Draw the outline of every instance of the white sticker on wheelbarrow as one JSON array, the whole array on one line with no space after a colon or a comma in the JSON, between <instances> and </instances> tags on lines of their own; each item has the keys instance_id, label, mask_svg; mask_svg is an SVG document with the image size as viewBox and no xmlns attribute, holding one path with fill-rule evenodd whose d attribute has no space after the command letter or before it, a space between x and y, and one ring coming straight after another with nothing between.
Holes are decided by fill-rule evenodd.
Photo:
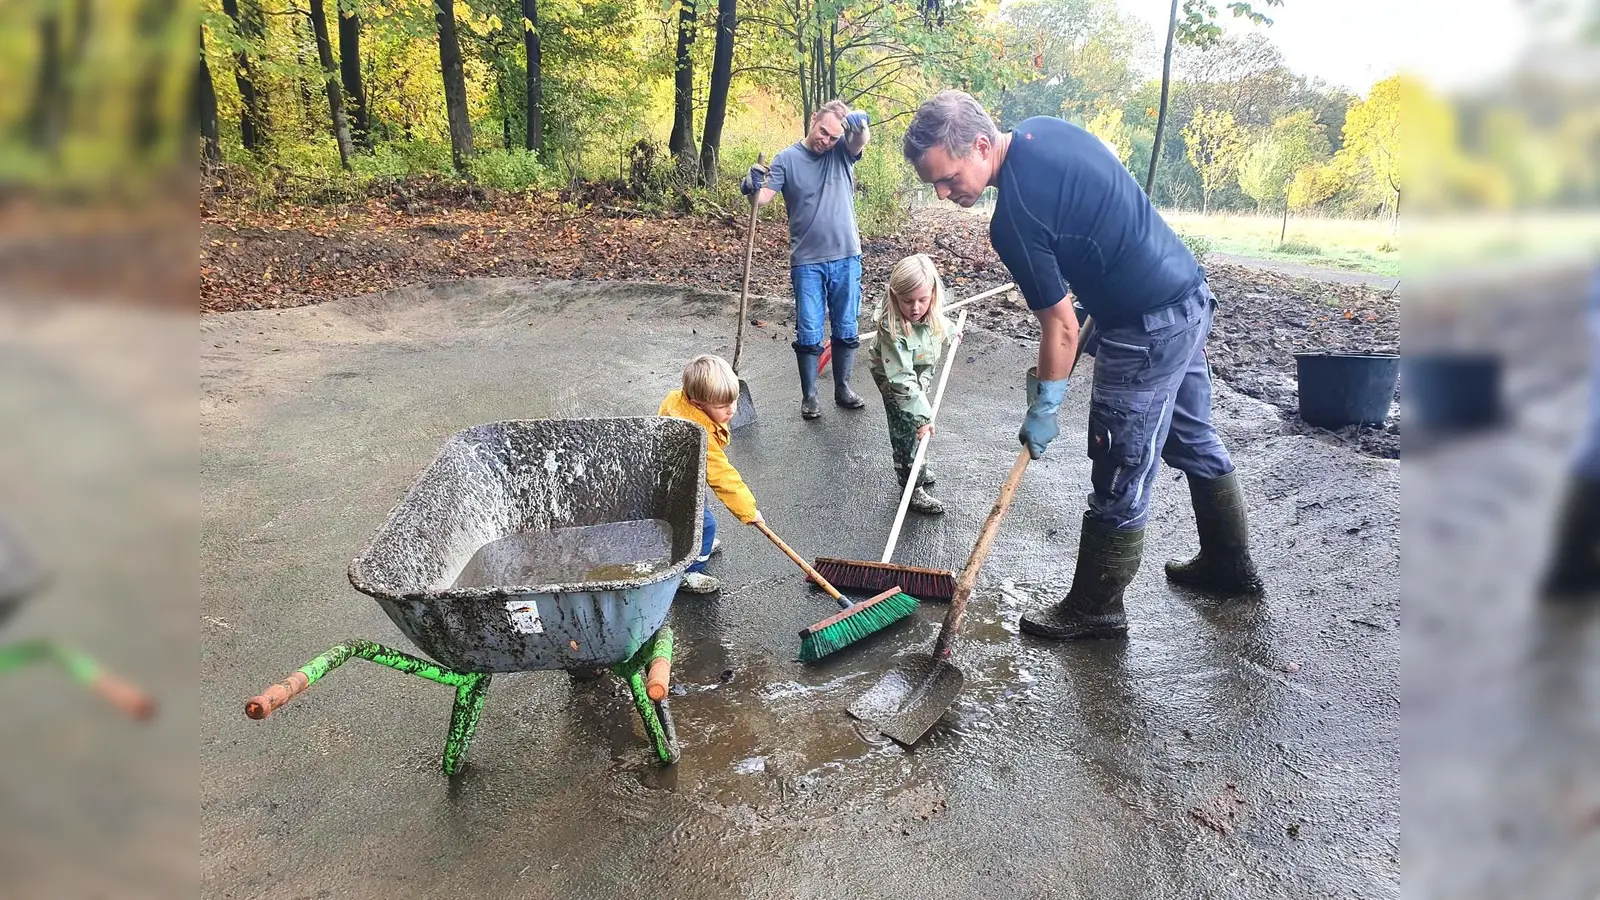
<instances>
[{"instance_id":1,"label":"white sticker on wheelbarrow","mask_svg":"<svg viewBox=\"0 0 1600 900\"><path fill-rule=\"evenodd\" d=\"M513 601L506 604L512 628L519 633L530 634L544 634L544 629L536 605L523 601Z\"/></svg>"}]
</instances>

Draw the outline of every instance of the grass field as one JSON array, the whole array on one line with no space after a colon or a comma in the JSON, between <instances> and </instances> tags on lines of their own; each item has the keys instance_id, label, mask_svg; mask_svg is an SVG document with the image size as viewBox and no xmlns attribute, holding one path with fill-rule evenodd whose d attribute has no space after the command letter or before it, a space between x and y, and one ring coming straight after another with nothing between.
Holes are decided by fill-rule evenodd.
<instances>
[{"instance_id":1,"label":"grass field","mask_svg":"<svg viewBox=\"0 0 1600 900\"><path fill-rule=\"evenodd\" d=\"M1285 242L1279 242L1282 223L1280 217L1230 214L1203 215L1191 212L1163 211L1163 217L1178 231L1186 236L1206 238L1213 251L1258 259L1281 260L1306 265L1348 270L1398 278L1400 274L1400 239L1391 233L1390 223L1385 219L1290 218Z\"/></svg>"}]
</instances>

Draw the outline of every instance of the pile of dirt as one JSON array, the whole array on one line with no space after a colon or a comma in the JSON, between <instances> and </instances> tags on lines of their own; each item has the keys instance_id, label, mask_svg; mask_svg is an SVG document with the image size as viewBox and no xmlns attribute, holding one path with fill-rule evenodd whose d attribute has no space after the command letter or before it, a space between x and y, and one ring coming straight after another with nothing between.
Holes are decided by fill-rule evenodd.
<instances>
[{"instance_id":1,"label":"pile of dirt","mask_svg":"<svg viewBox=\"0 0 1600 900\"><path fill-rule=\"evenodd\" d=\"M620 216L595 207L575 212L555 199L495 192L443 183L386 184L347 204L323 207L281 207L268 213L214 196L201 202L201 304L203 312L292 307L413 284L467 277L519 276L540 280L612 279L679 284L710 290L739 291L744 249L743 223L730 216L694 217L630 211ZM1288 428L1381 457L1399 457L1399 418L1384 427L1330 432L1298 421L1293 354L1320 351L1397 352L1399 344L1399 302L1372 289L1300 278L1217 262L1206 267L1221 305L1208 351L1215 373L1239 391L1278 407ZM863 309L870 310L882 301L892 265L906 254L925 253L934 259L953 295L966 296L1010 280L989 244L986 220L954 209L921 210L895 235L863 240ZM777 211L762 216L750 285L754 294L788 298L787 230ZM1037 341L1037 325L1028 310L1014 303L999 301L973 307L970 322L1027 343Z\"/></svg>"}]
</instances>

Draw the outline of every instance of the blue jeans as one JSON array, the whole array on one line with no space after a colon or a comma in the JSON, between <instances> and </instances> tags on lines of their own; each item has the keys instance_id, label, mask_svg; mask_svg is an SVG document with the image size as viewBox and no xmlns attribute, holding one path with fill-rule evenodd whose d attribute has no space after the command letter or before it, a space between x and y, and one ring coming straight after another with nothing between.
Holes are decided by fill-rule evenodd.
<instances>
[{"instance_id":1,"label":"blue jeans","mask_svg":"<svg viewBox=\"0 0 1600 900\"><path fill-rule=\"evenodd\" d=\"M796 300L797 316L797 336L794 344L796 349L807 349L820 353L822 348L824 316L830 321L832 339L853 347L858 338L858 323L861 294L862 260L858 255L830 262L791 266L791 280Z\"/></svg>"},{"instance_id":2,"label":"blue jeans","mask_svg":"<svg viewBox=\"0 0 1600 900\"><path fill-rule=\"evenodd\" d=\"M694 573L703 572L708 564L715 539L717 526L715 517L711 508L712 496L708 490L704 502L701 552L694 562L685 569L686 573Z\"/></svg>"},{"instance_id":3,"label":"blue jeans","mask_svg":"<svg viewBox=\"0 0 1600 900\"><path fill-rule=\"evenodd\" d=\"M1089 451L1093 492L1089 499L1089 517L1120 531L1144 528L1160 459L1190 476L1215 479L1233 471L1233 465L1211 422L1211 377L1204 350L1214 317L1215 297L1204 282L1180 302L1146 313L1137 322L1097 326L1084 351L1096 356L1089 420Z\"/></svg>"},{"instance_id":4,"label":"blue jeans","mask_svg":"<svg viewBox=\"0 0 1600 900\"><path fill-rule=\"evenodd\" d=\"M1574 463L1575 474L1587 480L1600 482L1600 272L1597 271L1591 294L1589 309L1589 325L1593 347L1591 358L1590 389L1588 403L1586 432Z\"/></svg>"}]
</instances>

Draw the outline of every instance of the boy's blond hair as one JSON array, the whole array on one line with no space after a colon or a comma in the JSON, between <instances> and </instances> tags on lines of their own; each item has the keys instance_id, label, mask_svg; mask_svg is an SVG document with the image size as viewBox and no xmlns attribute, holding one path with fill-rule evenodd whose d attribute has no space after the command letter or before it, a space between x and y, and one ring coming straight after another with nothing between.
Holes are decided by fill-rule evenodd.
<instances>
[{"instance_id":1,"label":"boy's blond hair","mask_svg":"<svg viewBox=\"0 0 1600 900\"><path fill-rule=\"evenodd\" d=\"M899 261L892 270L888 285L888 299L882 312L882 321L890 333L912 334L912 324L903 319L896 299L924 287L931 288L931 301L924 320L936 339L943 340L952 327L943 312L945 301L945 289L934 263L926 254L914 254Z\"/></svg>"},{"instance_id":2,"label":"boy's blond hair","mask_svg":"<svg viewBox=\"0 0 1600 900\"><path fill-rule=\"evenodd\" d=\"M738 379L730 364L719 356L704 354L693 358L685 367L682 374L682 388L685 398L693 402L717 406L735 402L739 394Z\"/></svg>"}]
</instances>

